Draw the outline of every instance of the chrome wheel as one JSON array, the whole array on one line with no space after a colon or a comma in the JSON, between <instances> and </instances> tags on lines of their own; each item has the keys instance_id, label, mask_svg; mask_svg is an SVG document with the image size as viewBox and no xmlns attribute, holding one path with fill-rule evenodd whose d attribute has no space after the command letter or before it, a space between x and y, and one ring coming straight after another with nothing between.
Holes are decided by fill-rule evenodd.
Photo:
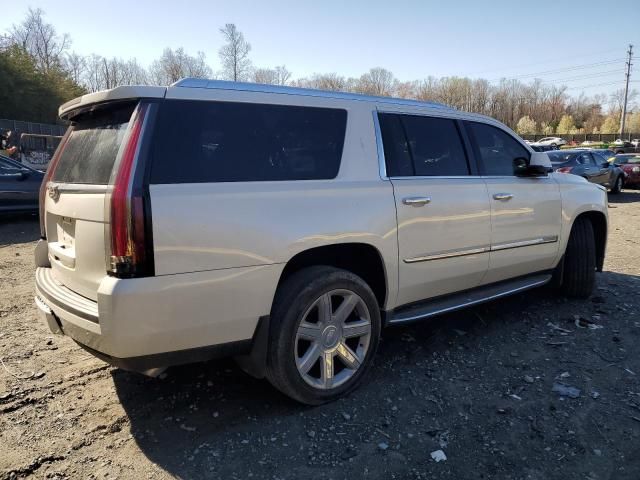
<instances>
[{"instance_id":1,"label":"chrome wheel","mask_svg":"<svg viewBox=\"0 0 640 480\"><path fill-rule=\"evenodd\" d=\"M370 313L363 299L352 290L340 289L327 292L314 301L303 315L296 332L294 353L297 370L306 383L315 388L326 390L340 386L354 375L363 363L369 349L371 337L371 320Z\"/></svg>"}]
</instances>

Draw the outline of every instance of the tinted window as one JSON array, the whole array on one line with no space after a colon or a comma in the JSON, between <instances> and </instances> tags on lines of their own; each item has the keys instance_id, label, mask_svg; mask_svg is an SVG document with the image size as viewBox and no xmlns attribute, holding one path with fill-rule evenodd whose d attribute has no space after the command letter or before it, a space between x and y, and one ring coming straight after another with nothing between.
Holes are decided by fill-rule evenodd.
<instances>
[{"instance_id":1,"label":"tinted window","mask_svg":"<svg viewBox=\"0 0 640 480\"><path fill-rule=\"evenodd\" d=\"M343 147L347 115L345 110L290 106L218 102L165 101L161 105L153 146L154 150L150 183L184 183L329 179L337 176Z\"/></svg>"},{"instance_id":2,"label":"tinted window","mask_svg":"<svg viewBox=\"0 0 640 480\"><path fill-rule=\"evenodd\" d=\"M13 174L18 173L22 170L15 165L11 163L0 158L0 175L5 174Z\"/></svg>"},{"instance_id":3,"label":"tinted window","mask_svg":"<svg viewBox=\"0 0 640 480\"><path fill-rule=\"evenodd\" d=\"M380 116L388 176L460 176L469 174L469 168L461 138L455 120L434 117L384 114Z\"/></svg>"},{"instance_id":4,"label":"tinted window","mask_svg":"<svg viewBox=\"0 0 640 480\"><path fill-rule=\"evenodd\" d=\"M77 119L74 125L62 152L53 176L53 180L58 182L92 184L108 184L112 169L135 105L127 104L107 109L103 109L90 112Z\"/></svg>"},{"instance_id":5,"label":"tinted window","mask_svg":"<svg viewBox=\"0 0 640 480\"><path fill-rule=\"evenodd\" d=\"M486 124L474 122L466 122L471 136L474 140L480 165L480 170L483 175L514 175L518 167L523 167L522 162L514 162L514 160L524 158L528 161L530 157L529 151L513 137L501 129Z\"/></svg>"},{"instance_id":6,"label":"tinted window","mask_svg":"<svg viewBox=\"0 0 640 480\"><path fill-rule=\"evenodd\" d=\"M401 124L399 115L387 114L379 114L379 119L384 148L387 175L391 177L406 176L414 176L414 170L402 124Z\"/></svg>"}]
</instances>

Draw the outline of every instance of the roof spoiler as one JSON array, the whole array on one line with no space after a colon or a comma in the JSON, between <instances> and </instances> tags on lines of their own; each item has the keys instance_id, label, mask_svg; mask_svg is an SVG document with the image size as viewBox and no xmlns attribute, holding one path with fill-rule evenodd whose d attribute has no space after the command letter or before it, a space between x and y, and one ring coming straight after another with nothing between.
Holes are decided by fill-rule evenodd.
<instances>
[{"instance_id":1,"label":"roof spoiler","mask_svg":"<svg viewBox=\"0 0 640 480\"><path fill-rule=\"evenodd\" d=\"M120 86L113 89L96 92L87 94L69 101L60 106L58 113L61 119L69 119L73 116L73 112L79 109L89 106L115 100L120 100L140 98L164 98L167 88L156 86Z\"/></svg>"}]
</instances>

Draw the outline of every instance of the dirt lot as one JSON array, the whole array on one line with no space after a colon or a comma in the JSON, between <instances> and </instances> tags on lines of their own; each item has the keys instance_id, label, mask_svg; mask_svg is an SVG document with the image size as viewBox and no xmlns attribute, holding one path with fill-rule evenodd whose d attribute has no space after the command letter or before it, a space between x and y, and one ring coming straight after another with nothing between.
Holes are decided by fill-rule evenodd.
<instances>
[{"instance_id":1,"label":"dirt lot","mask_svg":"<svg viewBox=\"0 0 640 480\"><path fill-rule=\"evenodd\" d=\"M38 233L37 219L19 218L0 224L0 356L5 364L0 366L0 479L25 478L296 478L591 479L640 479L640 191L627 191L610 199L611 224L605 273L598 275L598 290L589 301L567 301L544 289L439 318L431 322L385 331L377 363L365 384L350 397L330 405L310 409L291 402L264 382L246 376L229 360L171 369L165 379L151 379L114 369L89 356L68 338L54 336L35 319L32 252ZM552 391L554 383L575 388L572 398ZM446 461L434 462L430 453L440 449L446 454Z\"/></svg>"}]
</instances>

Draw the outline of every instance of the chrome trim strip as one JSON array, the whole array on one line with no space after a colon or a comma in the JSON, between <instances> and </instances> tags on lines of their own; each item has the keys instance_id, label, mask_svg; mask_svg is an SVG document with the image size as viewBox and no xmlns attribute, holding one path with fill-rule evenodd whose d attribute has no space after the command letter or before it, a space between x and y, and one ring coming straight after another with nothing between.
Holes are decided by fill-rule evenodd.
<instances>
[{"instance_id":1,"label":"chrome trim strip","mask_svg":"<svg viewBox=\"0 0 640 480\"><path fill-rule=\"evenodd\" d=\"M107 185L89 184L78 184L64 183L52 181L47 182L47 188L52 187L57 187L60 193L94 193L96 194L101 193L105 193L112 190L112 186Z\"/></svg>"},{"instance_id":2,"label":"chrome trim strip","mask_svg":"<svg viewBox=\"0 0 640 480\"><path fill-rule=\"evenodd\" d=\"M483 246L470 249L449 251L431 255L408 258L403 260L406 263L414 263L440 259L471 255L489 252L490 250L490 246Z\"/></svg>"},{"instance_id":3,"label":"chrome trim strip","mask_svg":"<svg viewBox=\"0 0 640 480\"><path fill-rule=\"evenodd\" d=\"M491 251L498 251L503 250L543 244L554 243L558 241L558 235L554 235L552 236L546 236L533 239L524 240L515 242L506 243L494 245L491 247Z\"/></svg>"},{"instance_id":4,"label":"chrome trim strip","mask_svg":"<svg viewBox=\"0 0 640 480\"><path fill-rule=\"evenodd\" d=\"M541 286L547 283L551 280L552 276L548 275L545 279L535 281L525 285L498 293L459 304L432 311L425 314L416 315L398 320L390 319L389 324L398 324L426 318L448 312L453 311L500 298L539 286Z\"/></svg>"},{"instance_id":5,"label":"chrome trim strip","mask_svg":"<svg viewBox=\"0 0 640 480\"><path fill-rule=\"evenodd\" d=\"M559 240L557 235L547 236L531 239L489 246L477 247L469 249L447 251L431 255L427 255L403 259L404 263L414 263L441 259L458 257L496 251L518 248L522 247L552 243L555 243Z\"/></svg>"},{"instance_id":6,"label":"chrome trim strip","mask_svg":"<svg viewBox=\"0 0 640 480\"><path fill-rule=\"evenodd\" d=\"M381 131L378 114L378 110L373 110L374 132L375 132L377 153L379 168L379 172L381 180L389 180L386 170L386 161L385 157Z\"/></svg>"},{"instance_id":7,"label":"chrome trim strip","mask_svg":"<svg viewBox=\"0 0 640 480\"><path fill-rule=\"evenodd\" d=\"M170 87L212 89L282 94L307 96L373 102L386 104L433 108L453 112L457 110L455 108L436 102L428 102L416 100L366 95L360 94L293 87L229 81L192 78L184 78L170 85Z\"/></svg>"}]
</instances>

